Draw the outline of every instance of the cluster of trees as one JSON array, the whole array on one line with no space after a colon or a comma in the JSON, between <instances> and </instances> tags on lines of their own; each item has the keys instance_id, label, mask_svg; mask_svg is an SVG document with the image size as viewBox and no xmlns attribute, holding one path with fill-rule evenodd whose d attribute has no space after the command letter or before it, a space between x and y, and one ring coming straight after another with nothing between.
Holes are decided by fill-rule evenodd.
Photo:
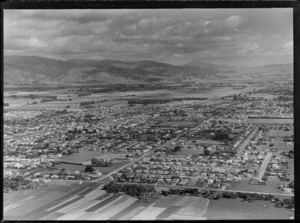
<instances>
[{"instance_id":1,"label":"cluster of trees","mask_svg":"<svg viewBox=\"0 0 300 223\"><path fill-rule=\"evenodd\" d=\"M143 105L152 104L162 104L167 103L173 101L169 99L146 99L144 100L128 100L128 105L143 104Z\"/></svg>"},{"instance_id":2,"label":"cluster of trees","mask_svg":"<svg viewBox=\"0 0 300 223\"><path fill-rule=\"evenodd\" d=\"M166 150L166 153L170 154L175 153L181 150L181 147L180 146L176 146L172 149L170 149ZM158 149L157 149L157 151L162 151Z\"/></svg>"},{"instance_id":3,"label":"cluster of trees","mask_svg":"<svg viewBox=\"0 0 300 223\"><path fill-rule=\"evenodd\" d=\"M275 198L275 207L281 208L284 207L290 209L294 208L294 197L293 197L289 199L284 199L281 201L277 198Z\"/></svg>"},{"instance_id":4,"label":"cluster of trees","mask_svg":"<svg viewBox=\"0 0 300 223\"><path fill-rule=\"evenodd\" d=\"M40 102L40 103L44 103L52 101L56 100L55 99L49 98L44 98L46 99L42 99Z\"/></svg>"},{"instance_id":5,"label":"cluster of trees","mask_svg":"<svg viewBox=\"0 0 300 223\"><path fill-rule=\"evenodd\" d=\"M4 178L3 183L5 193L6 192L8 192L10 190L18 190L22 189L33 188L33 184L32 181L28 180L21 176L15 176L17 177L8 178Z\"/></svg>"},{"instance_id":6,"label":"cluster of trees","mask_svg":"<svg viewBox=\"0 0 300 223\"><path fill-rule=\"evenodd\" d=\"M173 152L177 152L181 150L181 147L180 146L176 146L173 148Z\"/></svg>"},{"instance_id":7,"label":"cluster of trees","mask_svg":"<svg viewBox=\"0 0 300 223\"><path fill-rule=\"evenodd\" d=\"M288 185L289 188L294 188L294 181L291 181Z\"/></svg>"},{"instance_id":8,"label":"cluster of trees","mask_svg":"<svg viewBox=\"0 0 300 223\"><path fill-rule=\"evenodd\" d=\"M193 97L189 97L185 98L177 98L161 99L147 99L141 100L143 99L135 100L137 99L132 100L128 100L128 104L130 105L139 104L145 104L143 105L150 104L161 104L176 101L193 100L205 100L208 98L199 97L191 98ZM182 111L184 111L183 109Z\"/></svg>"},{"instance_id":9,"label":"cluster of trees","mask_svg":"<svg viewBox=\"0 0 300 223\"><path fill-rule=\"evenodd\" d=\"M125 193L130 196L139 197L147 193L155 192L155 190L153 186L135 185L119 184L113 183L115 182L110 182L110 183L104 186L103 189L107 191L107 193Z\"/></svg>"},{"instance_id":10,"label":"cluster of trees","mask_svg":"<svg viewBox=\"0 0 300 223\"><path fill-rule=\"evenodd\" d=\"M112 166L113 163L112 160L105 160L101 158L92 158L91 161L92 165L98 167L107 167Z\"/></svg>"},{"instance_id":11,"label":"cluster of trees","mask_svg":"<svg viewBox=\"0 0 300 223\"><path fill-rule=\"evenodd\" d=\"M236 151L232 149L226 149L222 151L218 150L210 153L210 155L215 156L221 156L227 159L229 159L235 155L236 155L237 151Z\"/></svg>"},{"instance_id":12,"label":"cluster of trees","mask_svg":"<svg viewBox=\"0 0 300 223\"><path fill-rule=\"evenodd\" d=\"M78 93L79 98L80 97L83 96L85 96L91 95L91 92L82 92ZM80 88L80 90L81 90L81 89Z\"/></svg>"},{"instance_id":13,"label":"cluster of trees","mask_svg":"<svg viewBox=\"0 0 300 223\"><path fill-rule=\"evenodd\" d=\"M85 171L86 172L94 172L95 170L92 166L88 165L90 166L86 166Z\"/></svg>"},{"instance_id":14,"label":"cluster of trees","mask_svg":"<svg viewBox=\"0 0 300 223\"><path fill-rule=\"evenodd\" d=\"M294 99L292 97L284 96L278 96L276 99L276 100L281 101L291 101Z\"/></svg>"},{"instance_id":15,"label":"cluster of trees","mask_svg":"<svg viewBox=\"0 0 300 223\"><path fill-rule=\"evenodd\" d=\"M275 206L277 207L294 208L294 198L288 199L283 199L282 202L279 198L275 198L275 196L270 194L245 193L237 192L238 193L226 191L220 193L219 191L216 195L216 191L210 190L206 190L200 191L197 189L169 189L168 191L162 190L160 193L165 196L170 195L186 195L201 196L205 198L218 200L218 199L222 198L233 199L240 198L244 200L244 201L253 202L256 200L270 201L275 202Z\"/></svg>"},{"instance_id":16,"label":"cluster of trees","mask_svg":"<svg viewBox=\"0 0 300 223\"><path fill-rule=\"evenodd\" d=\"M9 106L9 103L3 103L4 106Z\"/></svg>"},{"instance_id":17,"label":"cluster of trees","mask_svg":"<svg viewBox=\"0 0 300 223\"><path fill-rule=\"evenodd\" d=\"M293 136L289 137L290 136L284 136L286 137L282 137L284 138L283 141L286 142L292 142L293 140Z\"/></svg>"},{"instance_id":18,"label":"cluster of trees","mask_svg":"<svg viewBox=\"0 0 300 223\"><path fill-rule=\"evenodd\" d=\"M83 106L91 104L95 104L97 102L93 101L85 101L87 102L82 102L81 101L80 106Z\"/></svg>"},{"instance_id":19,"label":"cluster of trees","mask_svg":"<svg viewBox=\"0 0 300 223\"><path fill-rule=\"evenodd\" d=\"M218 130L215 134L213 138L215 140L223 141L224 140L232 141L233 139L234 138L230 137L230 132L228 131L222 130Z\"/></svg>"},{"instance_id":20,"label":"cluster of trees","mask_svg":"<svg viewBox=\"0 0 300 223\"><path fill-rule=\"evenodd\" d=\"M159 193L164 196L173 195L191 195L195 196L200 194L199 193L198 189L194 189L187 188L183 189L170 189L166 191L167 190L163 190Z\"/></svg>"}]
</instances>

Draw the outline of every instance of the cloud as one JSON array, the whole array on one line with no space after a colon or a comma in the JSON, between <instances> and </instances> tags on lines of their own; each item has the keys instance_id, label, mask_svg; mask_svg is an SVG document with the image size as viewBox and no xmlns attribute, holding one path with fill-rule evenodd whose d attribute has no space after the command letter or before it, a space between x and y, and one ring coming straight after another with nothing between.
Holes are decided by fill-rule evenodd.
<instances>
[{"instance_id":1,"label":"cloud","mask_svg":"<svg viewBox=\"0 0 300 223\"><path fill-rule=\"evenodd\" d=\"M225 23L227 27L232 28L236 28L243 22L243 18L241 16L233 15L228 18L224 20L224 24Z\"/></svg>"},{"instance_id":2,"label":"cloud","mask_svg":"<svg viewBox=\"0 0 300 223\"><path fill-rule=\"evenodd\" d=\"M288 61L292 57L293 51L292 9L206 9L142 10L138 9L120 10L91 10L4 10L4 54L13 54L35 55L56 57L83 58L88 57L132 60L147 59L159 60L159 58L172 62L195 60L223 60L227 63L241 60L242 57L247 64L247 59L255 57L259 58L270 57L286 56Z\"/></svg>"}]
</instances>

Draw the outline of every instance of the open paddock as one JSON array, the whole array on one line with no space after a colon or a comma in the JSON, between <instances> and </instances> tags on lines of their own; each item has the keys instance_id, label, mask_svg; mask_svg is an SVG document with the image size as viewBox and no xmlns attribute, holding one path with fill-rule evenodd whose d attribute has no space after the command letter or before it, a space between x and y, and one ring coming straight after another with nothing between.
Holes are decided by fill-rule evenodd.
<instances>
[{"instance_id":1,"label":"open paddock","mask_svg":"<svg viewBox=\"0 0 300 223\"><path fill-rule=\"evenodd\" d=\"M99 214L95 220L102 220L109 219L130 205L135 202L135 199L134 199L129 196L121 196L119 200L115 202L104 210L100 211L102 212L97 211Z\"/></svg>"},{"instance_id":2,"label":"open paddock","mask_svg":"<svg viewBox=\"0 0 300 223\"><path fill-rule=\"evenodd\" d=\"M57 212L53 212L49 214L44 217L39 220L55 220L64 215L65 214Z\"/></svg>"},{"instance_id":3,"label":"open paddock","mask_svg":"<svg viewBox=\"0 0 300 223\"><path fill-rule=\"evenodd\" d=\"M206 213L209 202L209 200L205 198L199 197L197 197L197 199L192 198L190 202L188 205L184 205L181 209L176 212L176 214L180 215L189 216L200 217Z\"/></svg>"},{"instance_id":4,"label":"open paddock","mask_svg":"<svg viewBox=\"0 0 300 223\"><path fill-rule=\"evenodd\" d=\"M109 167L92 167L96 170L101 172L103 176L104 175L105 175L119 168L120 168L125 165L129 163L131 161L119 161L117 162L113 162L113 165Z\"/></svg>"},{"instance_id":5,"label":"open paddock","mask_svg":"<svg viewBox=\"0 0 300 223\"><path fill-rule=\"evenodd\" d=\"M63 164L56 165L57 170L58 169L62 169L65 168L67 170L76 170L83 171L85 170L85 166L81 165L72 164L68 164L62 163Z\"/></svg>"},{"instance_id":6,"label":"open paddock","mask_svg":"<svg viewBox=\"0 0 300 223\"><path fill-rule=\"evenodd\" d=\"M190 177L190 179L188 183L187 182L186 186L195 186L198 181L199 177Z\"/></svg>"},{"instance_id":7,"label":"open paddock","mask_svg":"<svg viewBox=\"0 0 300 223\"><path fill-rule=\"evenodd\" d=\"M183 197L173 204L173 206L179 206L183 207L188 205L193 202L197 201L197 197L185 196Z\"/></svg>"},{"instance_id":8,"label":"open paddock","mask_svg":"<svg viewBox=\"0 0 300 223\"><path fill-rule=\"evenodd\" d=\"M165 210L165 208L150 206L148 207L132 218L129 220L155 220L157 216Z\"/></svg>"},{"instance_id":9,"label":"open paddock","mask_svg":"<svg viewBox=\"0 0 300 223\"><path fill-rule=\"evenodd\" d=\"M182 197L180 196L171 196L169 197L163 197L157 202L152 206L155 207L167 208L173 204L174 203Z\"/></svg>"},{"instance_id":10,"label":"open paddock","mask_svg":"<svg viewBox=\"0 0 300 223\"><path fill-rule=\"evenodd\" d=\"M171 216L165 219L166 220L185 220L183 221L190 220L206 220L207 218L199 216L190 216L186 215L172 214Z\"/></svg>"},{"instance_id":11,"label":"open paddock","mask_svg":"<svg viewBox=\"0 0 300 223\"><path fill-rule=\"evenodd\" d=\"M73 220L82 215L85 214L84 209L86 208L90 208L90 207L95 205L95 204L100 201L94 200L90 200L90 201L83 203L82 204L82 205L78 207L73 207L75 208L71 211L67 213L63 213L61 214L65 214L60 217L56 219L58 220ZM60 211L57 212L61 213Z\"/></svg>"},{"instance_id":12,"label":"open paddock","mask_svg":"<svg viewBox=\"0 0 300 223\"><path fill-rule=\"evenodd\" d=\"M231 182L230 187L229 185L229 190L245 191L258 192L266 192L267 188L267 187L263 185L259 185L249 184L250 178L248 179L243 179L237 182Z\"/></svg>"},{"instance_id":13,"label":"open paddock","mask_svg":"<svg viewBox=\"0 0 300 223\"><path fill-rule=\"evenodd\" d=\"M115 159L119 157L122 157L128 154L122 153L116 153L118 154L114 153L104 153L100 155L95 158L109 160Z\"/></svg>"},{"instance_id":14,"label":"open paddock","mask_svg":"<svg viewBox=\"0 0 300 223\"><path fill-rule=\"evenodd\" d=\"M278 208L274 207L274 204L268 201L256 201L251 203L247 202L242 202L242 199L236 198L238 199L226 199L222 198L218 200L210 200L207 212L203 217L205 217L209 220L230 220L245 219L251 220L268 219L289 219L290 210L283 208Z\"/></svg>"},{"instance_id":15,"label":"open paddock","mask_svg":"<svg viewBox=\"0 0 300 223\"><path fill-rule=\"evenodd\" d=\"M277 130L271 129L270 131L269 129L268 136L269 137L280 137L291 136L295 133L294 132L290 130L288 131L281 130Z\"/></svg>"},{"instance_id":16,"label":"open paddock","mask_svg":"<svg viewBox=\"0 0 300 223\"><path fill-rule=\"evenodd\" d=\"M25 203L5 213L4 218L5 220L5 215L10 216L10 215L19 217L20 218L14 220L17 220L22 218L26 219L25 215L31 215L39 208L45 205L58 199L66 194L62 192L61 193L57 192L53 191L55 192L49 192L43 196L40 196L35 199L31 200L30 201L30 205L27 204L29 203ZM40 212L39 210L38 214Z\"/></svg>"},{"instance_id":17,"label":"open paddock","mask_svg":"<svg viewBox=\"0 0 300 223\"><path fill-rule=\"evenodd\" d=\"M203 154L203 149L182 149L178 151L174 154L174 156L179 155L179 156L184 155L199 155Z\"/></svg>"},{"instance_id":18,"label":"open paddock","mask_svg":"<svg viewBox=\"0 0 300 223\"><path fill-rule=\"evenodd\" d=\"M67 213L77 208L78 207L82 206L83 204L89 202L87 201L95 200L95 198L100 196L106 193L106 192L100 189L101 188L96 188L96 189L85 195L83 198L70 203L67 205L61 206L61 208L57 210L58 212L63 213ZM87 207L84 207L84 209L87 209Z\"/></svg>"},{"instance_id":19,"label":"open paddock","mask_svg":"<svg viewBox=\"0 0 300 223\"><path fill-rule=\"evenodd\" d=\"M110 218L110 220L127 220L132 218L145 209L145 207L140 205L139 203L135 201L135 202L128 206L124 209Z\"/></svg>"},{"instance_id":20,"label":"open paddock","mask_svg":"<svg viewBox=\"0 0 300 223\"><path fill-rule=\"evenodd\" d=\"M102 155L102 153L98 151L85 151L81 153L73 153L69 155L65 155L61 157L58 161L62 161L76 163L82 163L84 161L89 160L94 157L96 157L100 155Z\"/></svg>"},{"instance_id":21,"label":"open paddock","mask_svg":"<svg viewBox=\"0 0 300 223\"><path fill-rule=\"evenodd\" d=\"M114 201L120 197L120 196L115 194L113 195L112 195L100 202L94 206L90 208L84 210L87 212L95 212L99 209L101 209L107 205Z\"/></svg>"},{"instance_id":22,"label":"open paddock","mask_svg":"<svg viewBox=\"0 0 300 223\"><path fill-rule=\"evenodd\" d=\"M280 119L275 119L277 118L271 119L273 118L268 119L260 118L248 118L246 121L247 123L252 124L293 124L293 120L292 118Z\"/></svg>"},{"instance_id":23,"label":"open paddock","mask_svg":"<svg viewBox=\"0 0 300 223\"><path fill-rule=\"evenodd\" d=\"M177 212L181 207L179 206L170 206L161 213L160 213L157 217L158 220L163 219L165 219L169 217L173 214Z\"/></svg>"}]
</instances>

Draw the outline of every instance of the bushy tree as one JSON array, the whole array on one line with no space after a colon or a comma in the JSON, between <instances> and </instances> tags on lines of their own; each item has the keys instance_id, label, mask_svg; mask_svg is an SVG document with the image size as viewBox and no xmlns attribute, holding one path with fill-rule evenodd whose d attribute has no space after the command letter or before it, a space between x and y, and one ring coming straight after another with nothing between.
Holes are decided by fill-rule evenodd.
<instances>
[{"instance_id":1,"label":"bushy tree","mask_svg":"<svg viewBox=\"0 0 300 223\"><path fill-rule=\"evenodd\" d=\"M91 166L86 166L85 171L86 172L93 172L96 170Z\"/></svg>"},{"instance_id":2,"label":"bushy tree","mask_svg":"<svg viewBox=\"0 0 300 223\"><path fill-rule=\"evenodd\" d=\"M209 156L211 153L211 151L207 149L206 149L203 151L206 156Z\"/></svg>"}]
</instances>

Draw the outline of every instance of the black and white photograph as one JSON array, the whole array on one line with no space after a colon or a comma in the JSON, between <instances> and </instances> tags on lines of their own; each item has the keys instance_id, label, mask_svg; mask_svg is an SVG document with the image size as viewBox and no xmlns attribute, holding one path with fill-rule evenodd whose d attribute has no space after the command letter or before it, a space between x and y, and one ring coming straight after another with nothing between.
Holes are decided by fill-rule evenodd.
<instances>
[{"instance_id":1,"label":"black and white photograph","mask_svg":"<svg viewBox=\"0 0 300 223\"><path fill-rule=\"evenodd\" d=\"M8 221L81 220L128 221L137 220L245 220L294 219L294 45L293 8L162 8L156 9L121 8L117 9L3 9L3 218Z\"/></svg>"}]
</instances>

